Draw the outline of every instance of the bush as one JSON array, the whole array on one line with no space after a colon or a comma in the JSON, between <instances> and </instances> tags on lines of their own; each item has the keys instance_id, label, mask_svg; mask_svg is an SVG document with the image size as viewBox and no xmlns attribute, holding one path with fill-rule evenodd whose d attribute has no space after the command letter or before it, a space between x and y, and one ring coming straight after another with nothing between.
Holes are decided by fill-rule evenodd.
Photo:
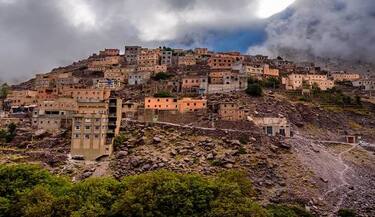
<instances>
[{"instance_id":1,"label":"bush","mask_svg":"<svg viewBox=\"0 0 375 217\"><path fill-rule=\"evenodd\" d=\"M154 97L161 98L166 98L173 97L173 95L169 92L163 91L161 91L159 92L155 94L154 93Z\"/></svg>"},{"instance_id":2,"label":"bush","mask_svg":"<svg viewBox=\"0 0 375 217\"><path fill-rule=\"evenodd\" d=\"M338 216L341 217L356 217L356 214L354 210L350 209L340 209L338 212Z\"/></svg>"},{"instance_id":3,"label":"bush","mask_svg":"<svg viewBox=\"0 0 375 217\"><path fill-rule=\"evenodd\" d=\"M173 76L169 74L164 72L159 72L161 73L158 73L151 78L156 81L167 80L171 77Z\"/></svg>"},{"instance_id":4,"label":"bush","mask_svg":"<svg viewBox=\"0 0 375 217\"><path fill-rule=\"evenodd\" d=\"M281 83L279 78L271 77L268 78L263 81L263 86L267 88L272 88L277 89L279 88Z\"/></svg>"},{"instance_id":5,"label":"bush","mask_svg":"<svg viewBox=\"0 0 375 217\"><path fill-rule=\"evenodd\" d=\"M0 130L0 142L4 142L8 143L12 141L16 135L16 130L17 126L13 123L12 123L7 126L7 130L1 129Z\"/></svg>"},{"instance_id":6,"label":"bush","mask_svg":"<svg viewBox=\"0 0 375 217\"><path fill-rule=\"evenodd\" d=\"M270 217L312 217L312 215L304 209L298 206L294 205L271 205L267 207L267 208Z\"/></svg>"},{"instance_id":7,"label":"bush","mask_svg":"<svg viewBox=\"0 0 375 217\"><path fill-rule=\"evenodd\" d=\"M9 93L10 89L9 85L5 83L1 85L0 88L0 99L5 99Z\"/></svg>"},{"instance_id":8,"label":"bush","mask_svg":"<svg viewBox=\"0 0 375 217\"><path fill-rule=\"evenodd\" d=\"M246 90L246 93L251 96L258 97L262 96L263 92L262 87L258 84L250 84Z\"/></svg>"},{"instance_id":9,"label":"bush","mask_svg":"<svg viewBox=\"0 0 375 217\"><path fill-rule=\"evenodd\" d=\"M247 216L262 217L268 217L267 211L251 199L256 195L251 183L244 173L233 171L224 172L214 177L210 177L193 174L189 175L163 171L159 171L127 177L120 181L110 178L92 178L73 184L63 178L52 175L48 172L36 166L22 165L16 165L10 166L0 165L0 217L17 217L22 216L33 217L46 216L63 217L67 216L78 217L115 217L126 216L131 217L146 216L215 217ZM283 213L300 216L306 216L300 210L296 211L291 208L285 207L281 208L277 207L269 210L276 216L286 216L278 214Z\"/></svg>"}]
</instances>

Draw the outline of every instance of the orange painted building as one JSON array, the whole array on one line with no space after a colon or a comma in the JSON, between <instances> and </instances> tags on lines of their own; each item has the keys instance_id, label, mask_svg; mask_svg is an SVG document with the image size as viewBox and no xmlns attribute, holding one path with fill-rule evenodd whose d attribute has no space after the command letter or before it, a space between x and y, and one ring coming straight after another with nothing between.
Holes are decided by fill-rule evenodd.
<instances>
[{"instance_id":1,"label":"orange painted building","mask_svg":"<svg viewBox=\"0 0 375 217\"><path fill-rule=\"evenodd\" d=\"M181 113L189 112L193 112L199 110L206 109L207 107L207 100L199 99L184 98L180 100L178 100L174 98L162 98L146 97L145 100L145 109L154 110L161 110L178 111Z\"/></svg>"}]
</instances>

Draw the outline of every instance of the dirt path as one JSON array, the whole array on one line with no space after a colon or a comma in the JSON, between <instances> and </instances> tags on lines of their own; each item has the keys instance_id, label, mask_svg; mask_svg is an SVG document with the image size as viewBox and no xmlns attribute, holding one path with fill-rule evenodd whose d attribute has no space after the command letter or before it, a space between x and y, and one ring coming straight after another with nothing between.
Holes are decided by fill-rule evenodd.
<instances>
[{"instance_id":1,"label":"dirt path","mask_svg":"<svg viewBox=\"0 0 375 217\"><path fill-rule=\"evenodd\" d=\"M330 204L329 212L328 216L334 216L341 207L349 194L353 192L352 188L347 179L348 172L353 170L350 165L345 162L344 155L357 148L360 144L354 144L356 145L338 141L334 141L320 140L311 138L307 138L297 133L294 137L289 140L293 145L299 157L304 164L313 170L316 176L321 178L324 182L328 183L328 189L323 193L319 199ZM338 154L334 154L327 150L323 144L337 144L351 146Z\"/></svg>"},{"instance_id":2,"label":"dirt path","mask_svg":"<svg viewBox=\"0 0 375 217\"><path fill-rule=\"evenodd\" d=\"M343 158L343 155L350 152L359 146L359 144L355 144L357 145L351 145L353 146L348 149L343 151L338 155L338 159L341 164L344 165L344 169L339 172L339 179L341 183L341 184L335 187L333 187L326 192L321 199L322 200L326 199L330 194L334 193L340 189L343 188L348 188L344 190L350 189L350 185L347 181L345 177L345 176L348 171L348 170L353 169L347 164L346 164ZM350 190L343 193L339 196L337 204L334 206L333 213L329 216L334 216L334 214L338 212L342 205L344 200L347 196L348 195L354 191L354 188Z\"/></svg>"}]
</instances>

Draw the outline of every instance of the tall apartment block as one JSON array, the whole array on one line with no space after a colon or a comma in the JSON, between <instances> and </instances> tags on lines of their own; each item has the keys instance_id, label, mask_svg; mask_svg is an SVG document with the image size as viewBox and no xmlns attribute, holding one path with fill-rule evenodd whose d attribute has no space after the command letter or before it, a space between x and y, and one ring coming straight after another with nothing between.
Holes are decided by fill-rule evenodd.
<instances>
[{"instance_id":1,"label":"tall apartment block","mask_svg":"<svg viewBox=\"0 0 375 217\"><path fill-rule=\"evenodd\" d=\"M119 132L121 123L121 119L122 99L110 98L108 100L95 102L78 102L78 113L74 115L73 119L72 128L71 155L74 156L82 156L86 160L95 160L101 157L111 155L113 148L113 143L115 136L117 136Z\"/></svg>"}]
</instances>

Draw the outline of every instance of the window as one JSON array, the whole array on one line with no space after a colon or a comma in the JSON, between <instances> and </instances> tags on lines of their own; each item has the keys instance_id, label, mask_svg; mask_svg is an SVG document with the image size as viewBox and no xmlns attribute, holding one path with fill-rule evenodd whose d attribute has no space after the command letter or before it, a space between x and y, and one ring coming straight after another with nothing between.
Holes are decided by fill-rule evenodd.
<instances>
[{"instance_id":1,"label":"window","mask_svg":"<svg viewBox=\"0 0 375 217\"><path fill-rule=\"evenodd\" d=\"M273 135L273 130L272 126L268 126L267 125L266 130L267 135Z\"/></svg>"},{"instance_id":2,"label":"window","mask_svg":"<svg viewBox=\"0 0 375 217\"><path fill-rule=\"evenodd\" d=\"M279 131L280 135L285 136L286 136L286 134L285 129L280 129Z\"/></svg>"}]
</instances>

